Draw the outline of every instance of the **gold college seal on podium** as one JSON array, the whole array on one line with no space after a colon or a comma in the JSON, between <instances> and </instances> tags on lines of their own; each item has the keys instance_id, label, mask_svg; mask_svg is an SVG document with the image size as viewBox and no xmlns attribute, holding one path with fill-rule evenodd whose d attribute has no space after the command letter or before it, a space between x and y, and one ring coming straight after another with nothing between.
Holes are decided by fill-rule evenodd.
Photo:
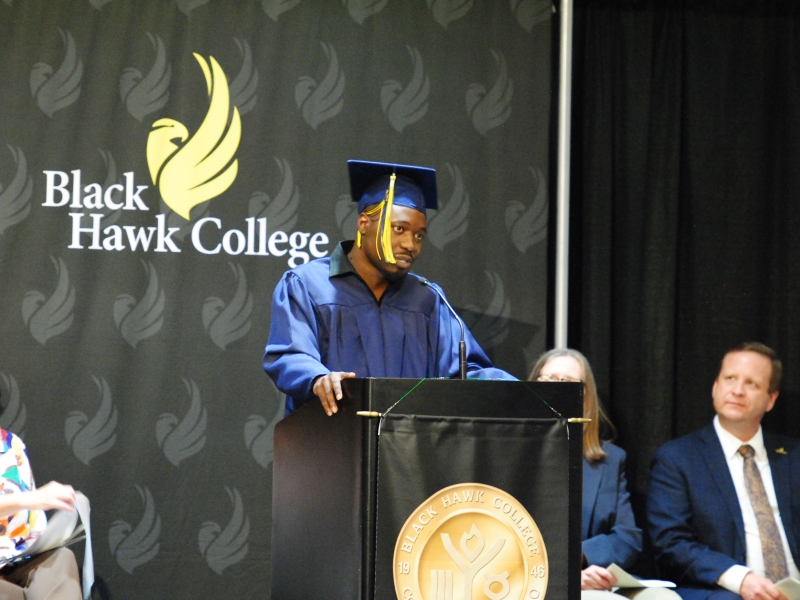
<instances>
[{"instance_id":1,"label":"gold college seal on podium","mask_svg":"<svg viewBox=\"0 0 800 600\"><path fill-rule=\"evenodd\" d=\"M463 483L444 488L423 502L409 517L400 532L394 550L394 582L398 600L544 600L549 572L546 549L538 527L525 508L513 496L498 488L478 483Z\"/></svg>"}]
</instances>

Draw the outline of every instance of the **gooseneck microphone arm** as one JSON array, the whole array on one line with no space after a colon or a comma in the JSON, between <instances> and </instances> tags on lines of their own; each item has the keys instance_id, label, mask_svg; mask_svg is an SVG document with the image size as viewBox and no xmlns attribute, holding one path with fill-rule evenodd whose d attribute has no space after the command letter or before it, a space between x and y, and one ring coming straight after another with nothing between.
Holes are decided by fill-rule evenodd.
<instances>
[{"instance_id":1,"label":"gooseneck microphone arm","mask_svg":"<svg viewBox=\"0 0 800 600\"><path fill-rule=\"evenodd\" d=\"M466 345L465 338L465 327L463 322L441 291L428 280L424 277L420 277L420 283L430 288L436 293L452 314L460 325L461 332L461 336L459 344L459 367L460 379L465 380L467 373Z\"/></svg>"}]
</instances>

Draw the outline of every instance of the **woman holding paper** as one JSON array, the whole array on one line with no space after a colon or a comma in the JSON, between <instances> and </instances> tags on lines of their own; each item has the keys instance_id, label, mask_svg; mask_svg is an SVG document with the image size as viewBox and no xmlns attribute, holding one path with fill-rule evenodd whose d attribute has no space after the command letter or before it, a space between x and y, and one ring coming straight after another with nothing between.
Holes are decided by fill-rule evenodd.
<instances>
[{"instance_id":1,"label":"woman holding paper","mask_svg":"<svg viewBox=\"0 0 800 600\"><path fill-rule=\"evenodd\" d=\"M75 507L75 490L70 486L53 481L37 489L24 444L20 438L11 432L0 429L0 567L0 598L14 600L80 600L82 596L78 568L73 552L63 547L27 558L26 551L44 530L47 521L44 511L52 509L71 510Z\"/></svg>"},{"instance_id":2,"label":"woman holding paper","mask_svg":"<svg viewBox=\"0 0 800 600\"><path fill-rule=\"evenodd\" d=\"M625 451L615 445L600 439L600 423L604 421L613 436L616 432L613 425L605 414L599 401L592 371L587 359L576 349L553 349L540 356L528 380L552 382L579 382L584 384L584 401L583 416L592 420L584 425L584 450L582 516L582 561L581 582L582 600L600 600L601 595L609 598L614 595L639 596L639 600L680 600L675 592L661 588L634 588L611 590L619 585L617 578L608 568L612 563L626 570L634 565L642 549L642 532L635 522L625 477Z\"/></svg>"}]
</instances>

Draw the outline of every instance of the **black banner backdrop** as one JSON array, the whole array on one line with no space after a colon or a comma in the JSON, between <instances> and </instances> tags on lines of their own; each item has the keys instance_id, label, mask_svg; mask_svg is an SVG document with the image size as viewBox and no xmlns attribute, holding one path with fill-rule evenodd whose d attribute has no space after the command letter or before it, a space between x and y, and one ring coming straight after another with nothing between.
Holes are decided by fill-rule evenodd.
<instances>
[{"instance_id":1,"label":"black banner backdrop","mask_svg":"<svg viewBox=\"0 0 800 600\"><path fill-rule=\"evenodd\" d=\"M387 415L382 421L379 447L376 566L375 571L376 598L391 598L394 587L393 570L396 566L393 556L396 542L407 518L431 496L454 484L486 484L509 494L526 508L541 534L536 553L546 557L545 566L549 567L549 576L540 596L527 594L513 580L507 597L544 597L563 600L567 599L569 471L569 435L565 419L500 419ZM490 493L483 497L464 498L463 505L481 511L496 512L499 518L507 517L491 501L498 498ZM483 538L472 523L472 531L464 531L460 546L465 553L474 548L479 555L484 547ZM463 573L453 576L453 589L461 589ZM446 517L437 502L442 514L429 528L438 528ZM480 542L467 545L466 540L479 536ZM447 560L441 568L457 571ZM452 501L461 503L461 498L449 497L445 507ZM484 576L479 578L478 590L484 585ZM420 532L425 528L418 526L409 532ZM495 541L487 538L486 548ZM456 592L453 597L468 597ZM498 592L496 585L487 589ZM472 521L468 520L463 523L468 527Z\"/></svg>"},{"instance_id":2,"label":"black banner backdrop","mask_svg":"<svg viewBox=\"0 0 800 600\"><path fill-rule=\"evenodd\" d=\"M152 0L3 0L0 5L0 309L3 327L0 369L1 425L24 436L40 483L56 478L84 491L92 501L97 598L269 598L272 431L284 401L260 369L260 357L267 337L271 291L283 270L330 252L339 239L353 235L355 214L347 195L345 160L355 158L422 164L438 168L441 208L429 216L429 233L418 271L442 284L497 364L522 377L545 344L547 184L550 121L552 13L550 3L537 0L481 3L470 0L327 0Z\"/></svg>"}]
</instances>

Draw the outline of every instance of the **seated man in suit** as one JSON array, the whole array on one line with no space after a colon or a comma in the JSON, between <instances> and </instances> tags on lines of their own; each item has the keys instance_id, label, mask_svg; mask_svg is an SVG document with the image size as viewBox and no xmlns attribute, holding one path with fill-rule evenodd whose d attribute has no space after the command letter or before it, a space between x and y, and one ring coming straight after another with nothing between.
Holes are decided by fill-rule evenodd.
<instances>
[{"instance_id":1,"label":"seated man in suit","mask_svg":"<svg viewBox=\"0 0 800 600\"><path fill-rule=\"evenodd\" d=\"M665 444L656 452L652 464L647 510L648 528L656 560L662 575L678 583L678 593L686 600L702 600L714 596L714 600L787 600L774 584L787 576L800 577L797 567L800 553L800 453L791 451L797 441L761 430L761 421L765 413L772 409L778 396L782 366L774 351L761 343L746 343L728 352L724 357L712 390L713 404L717 414L712 423L701 430Z\"/></svg>"}]
</instances>

